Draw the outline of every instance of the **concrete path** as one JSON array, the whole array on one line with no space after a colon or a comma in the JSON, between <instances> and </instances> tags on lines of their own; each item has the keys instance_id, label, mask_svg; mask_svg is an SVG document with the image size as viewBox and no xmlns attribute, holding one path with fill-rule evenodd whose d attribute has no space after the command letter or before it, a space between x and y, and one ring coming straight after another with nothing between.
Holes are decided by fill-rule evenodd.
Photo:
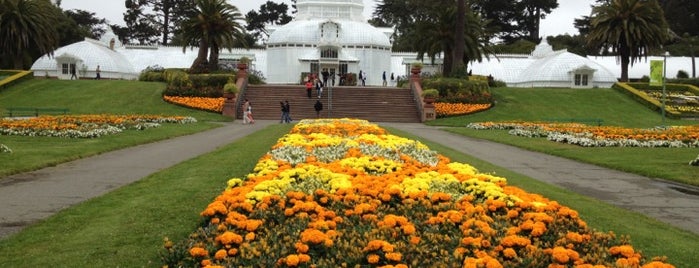
<instances>
[{"instance_id":1,"label":"concrete path","mask_svg":"<svg viewBox=\"0 0 699 268\"><path fill-rule=\"evenodd\" d=\"M244 125L239 121L227 123L222 127L190 135L105 153L96 156L78 160L39 170L5 177L0 180L0 240L31 224L46 218L63 209L94 197L99 196L181 162L212 151L219 147L251 134L274 122L272 121L257 120L256 124Z\"/></svg>"},{"instance_id":2,"label":"concrete path","mask_svg":"<svg viewBox=\"0 0 699 268\"><path fill-rule=\"evenodd\" d=\"M257 121L256 125L243 125L238 122L227 124L223 127L191 135L116 151L39 170L7 177L0 180L0 239L20 231L23 227L46 218L62 209L103 194L186 160L208 152L252 133L277 121ZM665 183L640 176L625 173L491 142L464 137L421 124L380 123L381 125L405 131L530 177L559 186L628 209L642 213L680 228L699 234L699 188Z\"/></svg>"},{"instance_id":3,"label":"concrete path","mask_svg":"<svg viewBox=\"0 0 699 268\"><path fill-rule=\"evenodd\" d=\"M685 230L699 234L699 188L655 180L645 177L613 170L593 165L581 163L563 158L525 150L510 146L478 139L464 137L421 124L395 124L388 123L380 125L391 127L408 132L434 142L442 144L461 152L524 175L588 196L595 198L616 206L638 212Z\"/></svg>"}]
</instances>

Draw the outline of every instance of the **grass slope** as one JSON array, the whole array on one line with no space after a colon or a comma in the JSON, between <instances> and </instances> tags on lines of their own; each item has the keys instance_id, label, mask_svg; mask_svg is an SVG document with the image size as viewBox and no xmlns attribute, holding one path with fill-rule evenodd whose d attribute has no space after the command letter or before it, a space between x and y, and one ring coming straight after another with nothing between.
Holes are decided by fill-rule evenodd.
<instances>
[{"instance_id":1,"label":"grass slope","mask_svg":"<svg viewBox=\"0 0 699 268\"><path fill-rule=\"evenodd\" d=\"M589 148L552 142L542 138L527 138L510 135L505 131L488 130L482 131L465 128L468 123L492 121L539 121L552 118L574 118L583 119L598 118L604 120L604 125L644 128L654 127L663 124L661 115L650 110L622 94L610 89L539 89L499 88L494 90L495 99L499 101L494 108L477 114L439 119L428 123L432 125L451 126L450 131L467 136L484 139L589 163L636 174L699 186L699 168L687 164L699 154L698 148ZM689 125L698 123L696 121L667 119L665 125Z\"/></svg>"},{"instance_id":2,"label":"grass slope","mask_svg":"<svg viewBox=\"0 0 699 268\"><path fill-rule=\"evenodd\" d=\"M36 79L20 83L0 92L0 112L9 107L52 107L69 108L71 114L146 114L191 116L196 118L200 123L183 125L164 124L159 128L142 131L131 130L97 139L69 139L45 137L0 136L0 142L13 150L13 154L0 154L0 176L8 175L40 168L117 149L193 133L219 126L208 121L226 121L230 119L217 114L184 108L164 102L160 96L165 84L159 83L113 80L87 80L73 81Z\"/></svg>"},{"instance_id":3,"label":"grass slope","mask_svg":"<svg viewBox=\"0 0 699 268\"><path fill-rule=\"evenodd\" d=\"M595 118L603 120L603 125L646 128L662 125L662 115L654 112L624 95L612 89L578 89L524 88L495 88L492 93L497 102L494 108L487 111L471 115L439 119L428 123L431 125L462 126L472 122L522 120L520 121L540 121L548 119L561 119L566 118L589 119ZM695 124L697 121L668 120L665 124L674 125L682 125Z\"/></svg>"}]
</instances>

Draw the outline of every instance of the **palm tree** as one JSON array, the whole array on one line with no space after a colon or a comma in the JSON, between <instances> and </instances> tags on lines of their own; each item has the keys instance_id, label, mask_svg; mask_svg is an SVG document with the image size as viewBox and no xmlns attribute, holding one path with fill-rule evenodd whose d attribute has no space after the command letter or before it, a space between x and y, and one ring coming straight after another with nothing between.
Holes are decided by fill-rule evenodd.
<instances>
[{"instance_id":1,"label":"palm tree","mask_svg":"<svg viewBox=\"0 0 699 268\"><path fill-rule=\"evenodd\" d=\"M35 49L41 54L50 54L58 47L60 38L56 29L59 19L56 7L47 0L0 0L0 56L3 58L11 58L14 69L24 69L25 61L30 58L28 52Z\"/></svg>"},{"instance_id":2,"label":"palm tree","mask_svg":"<svg viewBox=\"0 0 699 268\"><path fill-rule=\"evenodd\" d=\"M411 40L415 40L414 48L418 53L418 58L422 58L425 55L429 56L433 61L440 53L444 52L444 59L442 73L447 76L452 75L465 75L465 71L468 63L473 60L482 60L483 55L488 54L489 50L488 40L485 40L485 34L483 20L468 8L464 8L463 17L463 25L457 25L460 6L456 6L447 4L443 4L434 9L432 13L415 23L413 29L408 35ZM456 32L461 30L462 34Z\"/></svg>"},{"instance_id":3,"label":"palm tree","mask_svg":"<svg viewBox=\"0 0 699 268\"><path fill-rule=\"evenodd\" d=\"M651 49L660 48L668 36L668 27L662 10L656 0L612 0L599 6L593 7L592 11L590 32L587 38L588 46L595 49L610 50L618 56L621 62L621 81L628 81L628 66L643 57L647 57Z\"/></svg>"},{"instance_id":4,"label":"palm tree","mask_svg":"<svg viewBox=\"0 0 699 268\"><path fill-rule=\"evenodd\" d=\"M183 52L188 47L198 44L199 48L197 57L190 68L190 72L196 73L203 72L218 70L218 59L220 50L224 48L232 49L236 41L240 42L244 40L244 27L237 21L242 21L243 17L238 8L228 3L224 0L195 0L195 15L182 23L182 39L184 43Z\"/></svg>"}]
</instances>

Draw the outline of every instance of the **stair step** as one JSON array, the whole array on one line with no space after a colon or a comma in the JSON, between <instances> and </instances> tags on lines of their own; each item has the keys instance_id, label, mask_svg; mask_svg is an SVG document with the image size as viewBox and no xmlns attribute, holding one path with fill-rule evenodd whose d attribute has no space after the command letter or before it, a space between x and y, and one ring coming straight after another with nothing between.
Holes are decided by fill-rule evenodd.
<instances>
[{"instance_id":1,"label":"stair step","mask_svg":"<svg viewBox=\"0 0 699 268\"><path fill-rule=\"evenodd\" d=\"M363 119L375 122L420 122L420 116L411 90L402 88L370 87L336 87L324 90L321 101L325 105L320 117L346 118L354 118ZM296 121L302 119L317 118L314 105L318 99L315 90L313 90L312 98L308 98L305 87L301 85L249 85L242 98L249 100L252 107L254 119L276 120L281 118L281 110L280 101L289 100L291 118ZM238 119L242 119L242 107L238 107Z\"/></svg>"}]
</instances>

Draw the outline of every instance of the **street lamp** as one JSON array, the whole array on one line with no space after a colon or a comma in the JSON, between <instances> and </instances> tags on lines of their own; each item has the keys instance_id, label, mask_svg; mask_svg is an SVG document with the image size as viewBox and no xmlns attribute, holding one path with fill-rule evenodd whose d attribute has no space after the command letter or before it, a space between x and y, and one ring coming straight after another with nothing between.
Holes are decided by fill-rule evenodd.
<instances>
[{"instance_id":1,"label":"street lamp","mask_svg":"<svg viewBox=\"0 0 699 268\"><path fill-rule=\"evenodd\" d=\"M667 64L667 58L670 54L666 51L664 54L663 72L662 91L662 104L661 108L662 118L662 126L665 127L665 113L666 107L665 109L666 97L666 84Z\"/></svg>"}]
</instances>

